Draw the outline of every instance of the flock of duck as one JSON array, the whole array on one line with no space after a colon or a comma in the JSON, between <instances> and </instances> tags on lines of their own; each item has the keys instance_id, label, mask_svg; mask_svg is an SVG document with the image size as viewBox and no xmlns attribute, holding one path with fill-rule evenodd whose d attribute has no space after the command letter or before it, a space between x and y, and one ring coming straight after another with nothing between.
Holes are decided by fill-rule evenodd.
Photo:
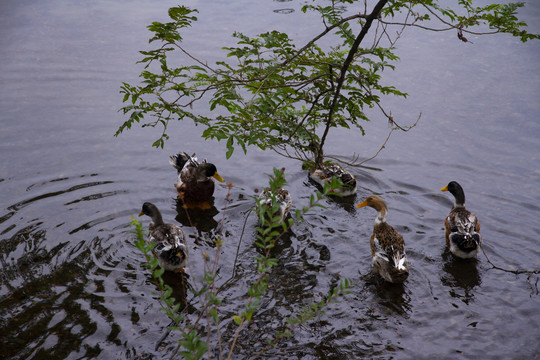
<instances>
[{"instance_id":1,"label":"flock of duck","mask_svg":"<svg viewBox=\"0 0 540 360\"><path fill-rule=\"evenodd\" d=\"M373 269L385 280L392 283L402 283L408 278L409 272L404 240L401 234L387 222L388 208L383 199L376 195L369 195L357 208L368 207L374 208L377 212L370 241ZM175 183L179 198L183 201L184 207L205 209L210 206L208 202L213 195L215 185L213 179L223 182L223 178L218 173L215 165L205 161L199 162L196 157L181 152L170 157L169 163L178 171L178 177ZM440 190L447 191L454 196L455 202L444 222L446 244L451 253L457 257L466 259L475 257L481 244L480 226L477 217L465 208L465 196L462 187L454 180ZM186 236L179 225L165 223L159 210L154 204L145 201L139 216L146 215L152 219L149 229L149 241L155 244L152 251L163 269L171 271L183 271L187 261ZM356 194L356 181L353 175L338 165L331 165L310 172L309 177L318 184L323 185L334 177L340 178L345 186L341 189L335 191L344 196ZM273 195L280 202L279 218L283 221L288 214L292 203L291 197L288 191L281 188ZM269 202L272 195L268 187L261 192L259 203Z\"/></svg>"}]
</instances>

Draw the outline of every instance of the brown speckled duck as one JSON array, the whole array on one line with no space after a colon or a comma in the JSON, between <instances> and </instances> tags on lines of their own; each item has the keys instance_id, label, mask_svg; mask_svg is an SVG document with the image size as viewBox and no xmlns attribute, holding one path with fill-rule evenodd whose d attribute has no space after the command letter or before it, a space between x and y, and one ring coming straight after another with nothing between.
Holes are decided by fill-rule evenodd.
<instances>
[{"instance_id":1,"label":"brown speckled duck","mask_svg":"<svg viewBox=\"0 0 540 360\"><path fill-rule=\"evenodd\" d=\"M372 261L375 272L382 276L387 281L393 283L403 283L408 277L409 273L406 255L404 247L404 238L387 222L386 217L388 213L388 209L383 199L376 195L371 195L356 207L360 208L367 206L374 208L378 213L374 224L373 233L370 239L372 257Z\"/></svg>"},{"instance_id":2,"label":"brown speckled duck","mask_svg":"<svg viewBox=\"0 0 540 360\"><path fill-rule=\"evenodd\" d=\"M174 184L178 192L178 196L184 203L188 207L210 208L208 203L213 196L215 185L212 177L221 182L224 181L218 172L215 165L206 161L198 162L194 155L191 156L184 152L178 154L170 156L169 162L173 167L177 169L178 175L177 181Z\"/></svg>"},{"instance_id":3,"label":"brown speckled duck","mask_svg":"<svg viewBox=\"0 0 540 360\"><path fill-rule=\"evenodd\" d=\"M445 233L446 243L451 253L460 258L466 259L475 257L481 244L480 225L476 216L465 208L465 197L463 189L456 181L452 181L446 186L440 189L443 191L448 191L454 196L455 200L454 204L444 223L445 227Z\"/></svg>"},{"instance_id":4,"label":"brown speckled duck","mask_svg":"<svg viewBox=\"0 0 540 360\"><path fill-rule=\"evenodd\" d=\"M187 260L187 248L185 244L185 235L183 231L179 226L172 224L164 223L162 216L158 208L153 204L149 202L145 202L139 216L146 215L151 217L152 221L149 227L149 241L155 245L152 251L153 255L157 258L160 265L164 270L175 271L182 271L186 264Z\"/></svg>"}]
</instances>

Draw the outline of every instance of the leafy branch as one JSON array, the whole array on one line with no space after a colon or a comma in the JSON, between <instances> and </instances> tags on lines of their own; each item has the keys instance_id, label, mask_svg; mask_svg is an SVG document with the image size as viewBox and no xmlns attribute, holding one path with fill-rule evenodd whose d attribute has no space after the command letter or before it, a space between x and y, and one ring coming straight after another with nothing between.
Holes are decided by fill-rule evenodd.
<instances>
[{"instance_id":1,"label":"leafy branch","mask_svg":"<svg viewBox=\"0 0 540 360\"><path fill-rule=\"evenodd\" d=\"M121 91L125 105L121 110L130 117L117 129L116 136L140 122L144 128L161 126L162 133L152 146L163 147L169 136L167 132L170 119L191 120L204 126L203 138L226 141L228 158L238 146L245 152L250 145L273 150L284 156L314 161L316 166L322 164L324 156L323 147L331 127L356 128L364 134L361 122L370 120L363 110L376 107L399 131L409 126L400 125L380 103L381 96L389 95L407 97L405 93L382 83L381 76L384 69L393 69L398 58L394 53L396 43L406 29L412 26L434 31L456 30L461 41L468 41L462 33L478 34L509 33L525 41L540 37L525 30L526 24L517 18L517 11L524 3L496 4L474 7L471 0L459 0L454 9L441 6L437 0L420 1L412 0L378 0L369 13L367 0L361 10L355 7L358 1L346 0L347 7L338 5L338 0L327 6L307 4L302 8L303 12L314 11L320 15L324 29L298 49L287 33L272 31L252 37L236 32L237 46L223 48L227 53L227 61L219 61L212 66L182 46L184 32L196 22L196 10L181 6L169 9L170 23L153 22L148 28L154 33L149 42L160 44L156 49L141 52L145 66L141 73L142 85L122 84ZM177 67L169 65L169 55L178 52L184 55L183 65ZM211 115L202 115L197 111L200 101L208 102ZM327 39L336 46L322 48L321 39ZM361 46L369 32L375 32L369 44ZM357 36L354 29L359 26Z\"/></svg>"},{"instance_id":2,"label":"leafy branch","mask_svg":"<svg viewBox=\"0 0 540 360\"><path fill-rule=\"evenodd\" d=\"M232 358L233 350L243 327L250 322L253 316L259 308L261 299L268 289L268 282L270 270L277 264L277 259L271 257L271 251L277 242L295 223L304 222L304 215L316 207L324 207L320 203L324 196L328 196L343 185L339 179L333 179L332 183L326 183L321 194L318 190L311 194L308 205L296 210L294 216L280 223L280 216L277 215L280 204L276 196L270 196L270 202L263 202L260 198L256 198L256 211L261 224L257 229L257 238L256 245L264 252L256 258L258 276L254 283L248 288L248 298L244 310L239 314L233 316L233 320L238 326L234 335L228 359ZM313 315L321 313L323 307L335 301L335 297L345 295L350 285L349 280L344 280L339 290L330 292L327 298L321 302L312 304L300 312L298 316L287 320L287 330L277 333L273 339L269 338L267 346L257 354L261 354L277 344L284 337L290 337L295 328L311 319ZM282 170L274 169L274 173L269 179L269 194L276 194L279 189L287 184Z\"/></svg>"}]
</instances>

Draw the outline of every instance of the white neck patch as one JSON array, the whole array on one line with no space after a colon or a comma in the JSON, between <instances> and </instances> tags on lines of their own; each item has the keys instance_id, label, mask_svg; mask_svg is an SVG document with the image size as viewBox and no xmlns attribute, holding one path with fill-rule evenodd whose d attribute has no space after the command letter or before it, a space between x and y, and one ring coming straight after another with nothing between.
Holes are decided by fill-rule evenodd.
<instances>
[{"instance_id":1,"label":"white neck patch","mask_svg":"<svg viewBox=\"0 0 540 360\"><path fill-rule=\"evenodd\" d=\"M378 212L377 217L375 219L375 225L382 224L380 223L386 222L386 217L380 212Z\"/></svg>"}]
</instances>

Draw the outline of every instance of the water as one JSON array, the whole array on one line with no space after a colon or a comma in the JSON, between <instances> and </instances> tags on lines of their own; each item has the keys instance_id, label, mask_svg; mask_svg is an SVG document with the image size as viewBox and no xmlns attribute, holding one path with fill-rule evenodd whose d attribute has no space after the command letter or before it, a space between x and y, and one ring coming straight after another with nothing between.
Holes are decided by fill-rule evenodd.
<instances>
[{"instance_id":1,"label":"water","mask_svg":"<svg viewBox=\"0 0 540 360\"><path fill-rule=\"evenodd\" d=\"M173 352L177 338L173 332L156 348L170 323L157 300L156 289L135 245L129 222L146 200L157 203L167 221L179 220L190 239L189 282L196 287L203 274L202 252L214 253L212 239L221 228L225 235L218 285L231 279L223 289L222 325L225 338L234 330L231 317L242 309L249 283L255 279L255 217L249 216L240 245L239 241L255 190L265 185L273 166L284 166L295 206L305 205L313 189L299 163L253 149L226 162L223 144L199 140L200 128L186 123L171 128L171 139L163 151L149 147L157 133L147 129L135 129L116 139L112 135L124 118L117 110L121 105L120 82L135 82L140 68L134 64L148 37L145 26L153 21L166 19L166 9L175 2L130 1L76 3L57 0L49 2L7 1L0 6L0 120L0 263L0 356L13 359L162 358ZM389 99L384 102L401 124L411 124L422 111L421 123L408 134L395 133L383 152L365 168L352 168L360 183L357 197L350 201L325 200L326 209L315 210L276 245L277 266L272 270L269 291L249 330L240 334L236 358L245 358L264 343L261 335L273 334L285 318L311 302L318 301L343 278L353 279L352 294L335 304L265 355L269 358L329 359L362 358L537 358L540 353L540 322L538 276L517 275L493 269L482 254L473 262L458 261L445 252L442 223L453 201L438 189L455 179L465 187L468 207L480 217L486 252L492 262L505 269L539 269L538 241L540 209L539 177L540 49L538 42L522 44L508 36L470 38L475 44L462 44L453 33L434 34L410 31L399 46L398 71L385 74L388 82L411 94L407 100ZM186 42L209 59L219 58L219 49L234 29L253 34L277 27L301 38L306 36L309 17L299 17L299 1L257 3L239 2L211 5L193 2L200 11L195 40ZM167 164L167 156L179 150L193 151L215 163L225 179L234 184L228 202L226 185L217 185L214 212L193 217L191 227L175 203L174 170ZM371 193L382 194L389 206L389 221L404 235L412 274L403 286L380 285L371 274L369 238L375 213L372 209L357 209L353 206ZM371 156L385 140L388 129L382 120L366 124L367 137L339 130L330 136L327 153L349 157L354 152L365 158ZM540 5L531 2L523 15L533 31L539 32ZM191 314L195 314L200 304L189 295ZM236 248L240 249L235 270Z\"/></svg>"}]
</instances>

